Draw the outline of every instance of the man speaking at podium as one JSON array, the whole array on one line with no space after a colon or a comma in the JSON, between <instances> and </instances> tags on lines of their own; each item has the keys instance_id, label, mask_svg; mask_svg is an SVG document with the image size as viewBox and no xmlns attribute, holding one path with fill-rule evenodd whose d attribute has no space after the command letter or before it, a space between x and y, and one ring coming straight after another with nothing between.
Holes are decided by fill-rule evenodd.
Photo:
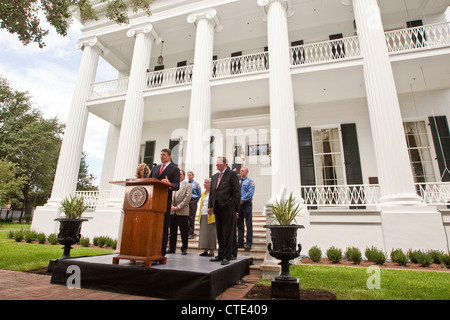
<instances>
[{"instance_id":1,"label":"man speaking at podium","mask_svg":"<svg viewBox=\"0 0 450 320\"><path fill-rule=\"evenodd\" d=\"M150 174L150 178L155 178L165 183L169 183L174 186L169 188L167 203L167 209L165 213L164 220L162 248L161 252L162 256L166 256L168 237L168 231L170 223L170 213L172 202L172 191L176 191L179 190L180 178L180 172L178 167L171 162L171 149L162 149L160 154L161 164L153 167Z\"/></svg>"}]
</instances>

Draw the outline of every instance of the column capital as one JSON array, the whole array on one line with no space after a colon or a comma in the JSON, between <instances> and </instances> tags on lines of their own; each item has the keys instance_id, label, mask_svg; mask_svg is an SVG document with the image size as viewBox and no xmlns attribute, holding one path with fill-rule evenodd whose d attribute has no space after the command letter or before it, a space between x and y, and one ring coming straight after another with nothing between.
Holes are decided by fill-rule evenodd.
<instances>
[{"instance_id":1,"label":"column capital","mask_svg":"<svg viewBox=\"0 0 450 320\"><path fill-rule=\"evenodd\" d=\"M131 37L135 37L138 33L150 34L155 42L155 44L159 44L163 41L162 40L156 31L153 25L154 24L147 24L143 25L137 25L129 28L127 32L127 36L131 38Z\"/></svg>"},{"instance_id":2,"label":"column capital","mask_svg":"<svg viewBox=\"0 0 450 320\"><path fill-rule=\"evenodd\" d=\"M217 16L217 12L215 8L211 8L191 13L187 18L187 22L190 23L195 24L193 25L197 26L198 21L202 19L207 19L213 22L215 26L215 30L216 32L220 32L223 28L223 26L220 22Z\"/></svg>"},{"instance_id":3,"label":"column capital","mask_svg":"<svg viewBox=\"0 0 450 320\"><path fill-rule=\"evenodd\" d=\"M76 49L80 50L84 50L84 48L88 46L93 47L99 49L102 54L106 53L107 49L100 41L97 37L91 37L93 38L82 39L77 43L76 48Z\"/></svg>"},{"instance_id":4,"label":"column capital","mask_svg":"<svg viewBox=\"0 0 450 320\"><path fill-rule=\"evenodd\" d=\"M278 2L282 3L284 7L285 7L287 12L287 16L290 17L294 14L294 10L292 9L291 0L257 0L257 4L261 7L263 21L267 21L267 13L269 8L272 3Z\"/></svg>"}]
</instances>

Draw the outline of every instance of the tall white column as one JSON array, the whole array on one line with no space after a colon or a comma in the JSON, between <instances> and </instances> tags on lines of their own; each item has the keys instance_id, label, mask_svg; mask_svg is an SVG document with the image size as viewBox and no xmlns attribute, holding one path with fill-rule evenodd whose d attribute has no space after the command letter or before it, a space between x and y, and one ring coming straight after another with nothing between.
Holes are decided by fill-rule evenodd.
<instances>
[{"instance_id":1,"label":"tall white column","mask_svg":"<svg viewBox=\"0 0 450 320\"><path fill-rule=\"evenodd\" d=\"M104 158L101 176L100 183L100 187L99 189L103 191L107 190L111 190L112 186L109 182L113 180L114 176L114 171L115 163L117 155L118 143L120 135L120 127L110 123L109 127L106 145L104 154Z\"/></svg>"},{"instance_id":2,"label":"tall white column","mask_svg":"<svg viewBox=\"0 0 450 320\"><path fill-rule=\"evenodd\" d=\"M80 163L88 118L89 113L86 104L89 94L91 85L95 80L99 56L104 48L96 37L79 43L76 48L83 50L78 76L67 121L54 181L51 197L47 205L58 205L61 200L72 192L76 190Z\"/></svg>"},{"instance_id":3,"label":"tall white column","mask_svg":"<svg viewBox=\"0 0 450 320\"><path fill-rule=\"evenodd\" d=\"M142 28L131 29L127 34L130 37L136 37L135 42L131 68L122 121L114 171L114 181L120 181L134 177L138 163L140 145L142 133L144 110L144 106L143 91L145 87L146 74L149 67L152 47L152 42L154 38L153 25L147 25ZM113 185L111 189L110 205L122 205L123 202L124 188L119 186Z\"/></svg>"},{"instance_id":4,"label":"tall white column","mask_svg":"<svg viewBox=\"0 0 450 320\"><path fill-rule=\"evenodd\" d=\"M267 16L268 50L269 55L270 77L269 83L270 87L270 116L271 138L272 182L272 196L279 194L282 187L284 185L288 194L292 192L295 196L300 196L300 177L299 154L297 132L295 120L295 115L292 82L290 67L290 49L288 35L287 16L292 14L287 6L287 1L281 0L257 0L258 5L264 7Z\"/></svg>"},{"instance_id":5,"label":"tall white column","mask_svg":"<svg viewBox=\"0 0 450 320\"><path fill-rule=\"evenodd\" d=\"M377 166L382 195L381 202L387 204L420 204L421 198L416 194L407 147L396 87L387 47L379 8L376 0L353 0L353 5L359 40L363 57L364 73L370 119L377 161Z\"/></svg>"},{"instance_id":6,"label":"tall white column","mask_svg":"<svg viewBox=\"0 0 450 320\"><path fill-rule=\"evenodd\" d=\"M214 31L221 31L221 26L217 17L217 13L215 9L209 9L204 11L193 13L188 16L187 21L196 25L196 36L192 86L189 116L188 139L186 151L186 170L193 171L197 181L201 184L209 175L210 149L211 99L211 94L210 81L212 74L212 64L214 37Z\"/></svg>"}]
</instances>

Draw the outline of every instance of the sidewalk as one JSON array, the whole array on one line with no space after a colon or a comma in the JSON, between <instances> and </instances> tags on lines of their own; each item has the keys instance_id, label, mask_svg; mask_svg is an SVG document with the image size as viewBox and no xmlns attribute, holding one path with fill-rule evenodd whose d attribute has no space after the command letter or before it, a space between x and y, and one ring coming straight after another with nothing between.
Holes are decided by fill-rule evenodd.
<instances>
[{"instance_id":1,"label":"sidewalk","mask_svg":"<svg viewBox=\"0 0 450 320\"><path fill-rule=\"evenodd\" d=\"M1 300L161 300L157 298L146 297L103 291L88 289L70 289L62 285L50 284L50 275L43 275L30 273L5 270L0 270L0 294ZM254 285L260 276L257 274L249 274L242 279L243 283L236 284L230 287L217 297L217 300L241 300Z\"/></svg>"}]
</instances>

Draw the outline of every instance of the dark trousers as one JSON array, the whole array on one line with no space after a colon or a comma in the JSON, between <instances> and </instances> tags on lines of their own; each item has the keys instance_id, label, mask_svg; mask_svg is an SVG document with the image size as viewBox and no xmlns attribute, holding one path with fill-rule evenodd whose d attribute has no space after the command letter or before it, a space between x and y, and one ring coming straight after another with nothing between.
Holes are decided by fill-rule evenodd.
<instances>
[{"instance_id":1,"label":"dark trousers","mask_svg":"<svg viewBox=\"0 0 450 320\"><path fill-rule=\"evenodd\" d=\"M169 234L170 216L170 212L168 211L166 211L164 216L163 233L162 246L161 253L163 257L166 255L167 249L168 238Z\"/></svg>"},{"instance_id":2,"label":"dark trousers","mask_svg":"<svg viewBox=\"0 0 450 320\"><path fill-rule=\"evenodd\" d=\"M189 207L189 218L188 222L189 226L189 236L194 236L195 219L199 198L194 198L190 200Z\"/></svg>"},{"instance_id":3,"label":"dark trousers","mask_svg":"<svg viewBox=\"0 0 450 320\"><path fill-rule=\"evenodd\" d=\"M216 229L218 244L218 258L230 260L232 255L233 248L236 243L236 221L234 209L229 206L221 206L216 203L215 209L216 225Z\"/></svg>"},{"instance_id":4,"label":"dark trousers","mask_svg":"<svg viewBox=\"0 0 450 320\"><path fill-rule=\"evenodd\" d=\"M246 239L246 244L251 247L253 238L252 215L252 201L246 201L240 205L239 216L237 220L238 237L237 238L237 245L241 247L244 243L244 223L245 221L246 232L247 230Z\"/></svg>"},{"instance_id":5,"label":"dark trousers","mask_svg":"<svg viewBox=\"0 0 450 320\"><path fill-rule=\"evenodd\" d=\"M173 213L170 217L170 228L169 251L176 251L177 234L178 228L179 226L182 243L181 251L187 250L188 246L188 216L181 216Z\"/></svg>"}]
</instances>

